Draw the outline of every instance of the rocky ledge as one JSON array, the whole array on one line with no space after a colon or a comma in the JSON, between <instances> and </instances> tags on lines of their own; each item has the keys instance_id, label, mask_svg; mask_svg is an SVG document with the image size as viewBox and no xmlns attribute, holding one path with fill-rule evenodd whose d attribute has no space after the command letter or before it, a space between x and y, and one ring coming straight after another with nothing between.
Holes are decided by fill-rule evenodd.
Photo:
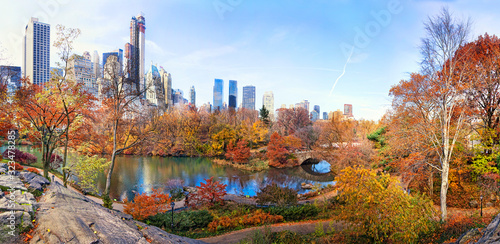
<instances>
[{"instance_id":1,"label":"rocky ledge","mask_svg":"<svg viewBox=\"0 0 500 244\"><path fill-rule=\"evenodd\" d=\"M34 232L30 243L108 243L113 244L130 243L204 243L204 242L174 235L166 232L156 227L147 225L141 222L133 220L131 216L114 210L107 209L87 198L81 194L74 192L64 187L58 183L52 183L48 188L45 194L40 200L39 204L39 209L36 214L36 219L38 225Z\"/></svg>"}]
</instances>

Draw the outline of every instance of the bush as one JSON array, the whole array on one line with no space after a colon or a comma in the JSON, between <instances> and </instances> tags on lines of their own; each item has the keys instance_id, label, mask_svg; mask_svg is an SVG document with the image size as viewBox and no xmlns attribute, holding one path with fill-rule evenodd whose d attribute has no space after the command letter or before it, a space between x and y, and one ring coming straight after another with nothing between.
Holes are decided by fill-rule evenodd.
<instances>
[{"instance_id":1,"label":"bush","mask_svg":"<svg viewBox=\"0 0 500 244\"><path fill-rule=\"evenodd\" d=\"M238 163L247 163L250 157L250 147L248 147L248 143L244 140L239 140L236 146L233 146L233 143L229 143L225 157L229 160L231 160Z\"/></svg>"},{"instance_id":2,"label":"bush","mask_svg":"<svg viewBox=\"0 0 500 244\"><path fill-rule=\"evenodd\" d=\"M197 207L201 205L202 207L207 206L212 206L216 203L221 204L223 203L223 196L227 194L225 189L227 185L222 184L218 181L213 181L213 176L209 179L205 179L206 184L201 181L200 186L196 186L197 190L196 192L192 194L189 198L189 205L192 207Z\"/></svg>"},{"instance_id":3,"label":"bush","mask_svg":"<svg viewBox=\"0 0 500 244\"><path fill-rule=\"evenodd\" d=\"M40 171L38 169L30 167L30 168L27 169L27 171L37 174L41 175L40 174Z\"/></svg>"},{"instance_id":4,"label":"bush","mask_svg":"<svg viewBox=\"0 0 500 244\"><path fill-rule=\"evenodd\" d=\"M153 189L153 193L149 196L145 193L141 194L136 194L133 202L130 202L126 199L124 200L125 204L124 208L124 212L133 216L134 219L141 221L145 219L158 213L162 213L166 212L171 201L171 199L168 194L160 193L158 189Z\"/></svg>"},{"instance_id":5,"label":"bush","mask_svg":"<svg viewBox=\"0 0 500 244\"><path fill-rule=\"evenodd\" d=\"M3 158L12 160L13 161L25 164L29 164L36 163L37 159L36 156L30 153L21 151L19 149L15 148L12 150L13 149L7 150L5 150L2 155Z\"/></svg>"},{"instance_id":6,"label":"bush","mask_svg":"<svg viewBox=\"0 0 500 244\"><path fill-rule=\"evenodd\" d=\"M397 179L391 177L387 174L377 175L376 170L369 170L358 167L349 167L341 171L340 175L334 179L341 193L339 202L345 203L337 206L336 210L339 213L334 215L334 219L338 221L345 221L353 223L342 231L349 236L353 233L357 236L367 237L369 242L386 243L414 243L422 236L434 230L434 225L432 220L435 216L435 211L430 200L420 194L410 195L406 194L402 189Z\"/></svg>"},{"instance_id":7,"label":"bush","mask_svg":"<svg viewBox=\"0 0 500 244\"><path fill-rule=\"evenodd\" d=\"M266 186L260 189L260 190L257 194L256 199L257 197L257 203L262 205L267 204L274 204L279 206L292 205L297 205L297 191L286 187L282 187L274 183L271 184Z\"/></svg>"},{"instance_id":8,"label":"bush","mask_svg":"<svg viewBox=\"0 0 500 244\"><path fill-rule=\"evenodd\" d=\"M169 192L170 195L173 200L179 200L183 198L184 196L183 184L183 180L177 179L169 179L165 184L165 190Z\"/></svg>"},{"instance_id":9,"label":"bush","mask_svg":"<svg viewBox=\"0 0 500 244\"><path fill-rule=\"evenodd\" d=\"M177 230L183 231L187 231L192 230L198 228L206 228L213 220L213 216L206 210L200 210L198 211L186 211L174 213L174 225ZM153 216L148 217L145 222L149 224L160 228L171 227L172 217L171 213L160 213Z\"/></svg>"},{"instance_id":10,"label":"bush","mask_svg":"<svg viewBox=\"0 0 500 244\"><path fill-rule=\"evenodd\" d=\"M281 207L271 207L265 210L267 212L273 215L279 215L283 216L284 220L289 221L305 220L303 219L314 217L318 215L320 211L320 209L314 205L310 204L307 204L299 206Z\"/></svg>"},{"instance_id":11,"label":"bush","mask_svg":"<svg viewBox=\"0 0 500 244\"><path fill-rule=\"evenodd\" d=\"M15 163L14 166L14 170L21 171L25 168L18 163Z\"/></svg>"}]
</instances>

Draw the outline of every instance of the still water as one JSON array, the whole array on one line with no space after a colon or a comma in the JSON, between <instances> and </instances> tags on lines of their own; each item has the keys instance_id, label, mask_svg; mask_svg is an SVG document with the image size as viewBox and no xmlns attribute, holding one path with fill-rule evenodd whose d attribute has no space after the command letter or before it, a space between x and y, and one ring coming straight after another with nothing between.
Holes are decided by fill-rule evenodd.
<instances>
[{"instance_id":1,"label":"still water","mask_svg":"<svg viewBox=\"0 0 500 244\"><path fill-rule=\"evenodd\" d=\"M322 174L329 171L329 165L325 160L315 165L303 165L299 167L283 169L277 169L273 168L259 172L251 172L243 171L233 167L216 165L206 158L166 157L136 156L121 155L117 157L112 177L110 197L116 199L133 198L134 191L139 193L152 191L151 189L160 187L169 180L174 179L182 179L185 186L198 186L206 179L212 177L227 185L226 189L228 193L255 196L259 188L264 185L274 182L295 189L300 193L308 191L301 188L301 183L321 184L322 185L333 184L333 176ZM41 153L36 149L26 146L19 146L20 150L29 152L41 159ZM98 189L103 190L105 186L105 176L103 172L98 178ZM7 148L5 146L0 148L2 152Z\"/></svg>"}]
</instances>

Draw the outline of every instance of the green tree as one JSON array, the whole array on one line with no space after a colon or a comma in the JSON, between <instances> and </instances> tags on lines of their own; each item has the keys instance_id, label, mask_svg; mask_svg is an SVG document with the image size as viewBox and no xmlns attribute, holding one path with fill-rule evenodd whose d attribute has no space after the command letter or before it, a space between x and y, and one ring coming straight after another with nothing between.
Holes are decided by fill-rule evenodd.
<instances>
[{"instance_id":1,"label":"green tree","mask_svg":"<svg viewBox=\"0 0 500 244\"><path fill-rule=\"evenodd\" d=\"M259 114L260 116L260 120L264 122L267 126L270 122L269 115L269 110L267 110L267 108L263 105L261 109L260 110Z\"/></svg>"}]
</instances>

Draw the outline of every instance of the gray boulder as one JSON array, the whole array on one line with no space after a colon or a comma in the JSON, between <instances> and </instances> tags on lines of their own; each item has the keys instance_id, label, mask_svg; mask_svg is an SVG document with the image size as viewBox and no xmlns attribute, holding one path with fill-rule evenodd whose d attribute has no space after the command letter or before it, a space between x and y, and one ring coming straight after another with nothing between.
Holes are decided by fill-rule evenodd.
<instances>
[{"instance_id":1,"label":"gray boulder","mask_svg":"<svg viewBox=\"0 0 500 244\"><path fill-rule=\"evenodd\" d=\"M28 189L24 186L24 184L20 179L18 176L13 176L6 174L2 175L0 175L0 186L3 186L9 188L17 189L25 191ZM18 172L18 173L20 172L16 171L14 172Z\"/></svg>"},{"instance_id":2,"label":"gray boulder","mask_svg":"<svg viewBox=\"0 0 500 244\"><path fill-rule=\"evenodd\" d=\"M8 165L5 163L0 163L0 169L3 169L8 170Z\"/></svg>"},{"instance_id":3,"label":"gray boulder","mask_svg":"<svg viewBox=\"0 0 500 244\"><path fill-rule=\"evenodd\" d=\"M500 214L494 218L494 220L483 230L483 234L482 237L478 240L477 244L481 244L500 243Z\"/></svg>"},{"instance_id":4,"label":"gray boulder","mask_svg":"<svg viewBox=\"0 0 500 244\"><path fill-rule=\"evenodd\" d=\"M29 186L28 188L34 190L43 191L43 187L51 183L45 178L44 177L34 173L26 171L24 171L20 173L20 176L27 184L28 182Z\"/></svg>"},{"instance_id":5,"label":"gray boulder","mask_svg":"<svg viewBox=\"0 0 500 244\"><path fill-rule=\"evenodd\" d=\"M48 186L48 191L40 200L40 209L37 213L38 226L33 234L33 238L29 243L142 243L146 244L150 241L152 243L203 243L203 242L170 234L160 229L132 220L131 216L112 210L107 209L83 196L64 187L57 182Z\"/></svg>"}]
</instances>

